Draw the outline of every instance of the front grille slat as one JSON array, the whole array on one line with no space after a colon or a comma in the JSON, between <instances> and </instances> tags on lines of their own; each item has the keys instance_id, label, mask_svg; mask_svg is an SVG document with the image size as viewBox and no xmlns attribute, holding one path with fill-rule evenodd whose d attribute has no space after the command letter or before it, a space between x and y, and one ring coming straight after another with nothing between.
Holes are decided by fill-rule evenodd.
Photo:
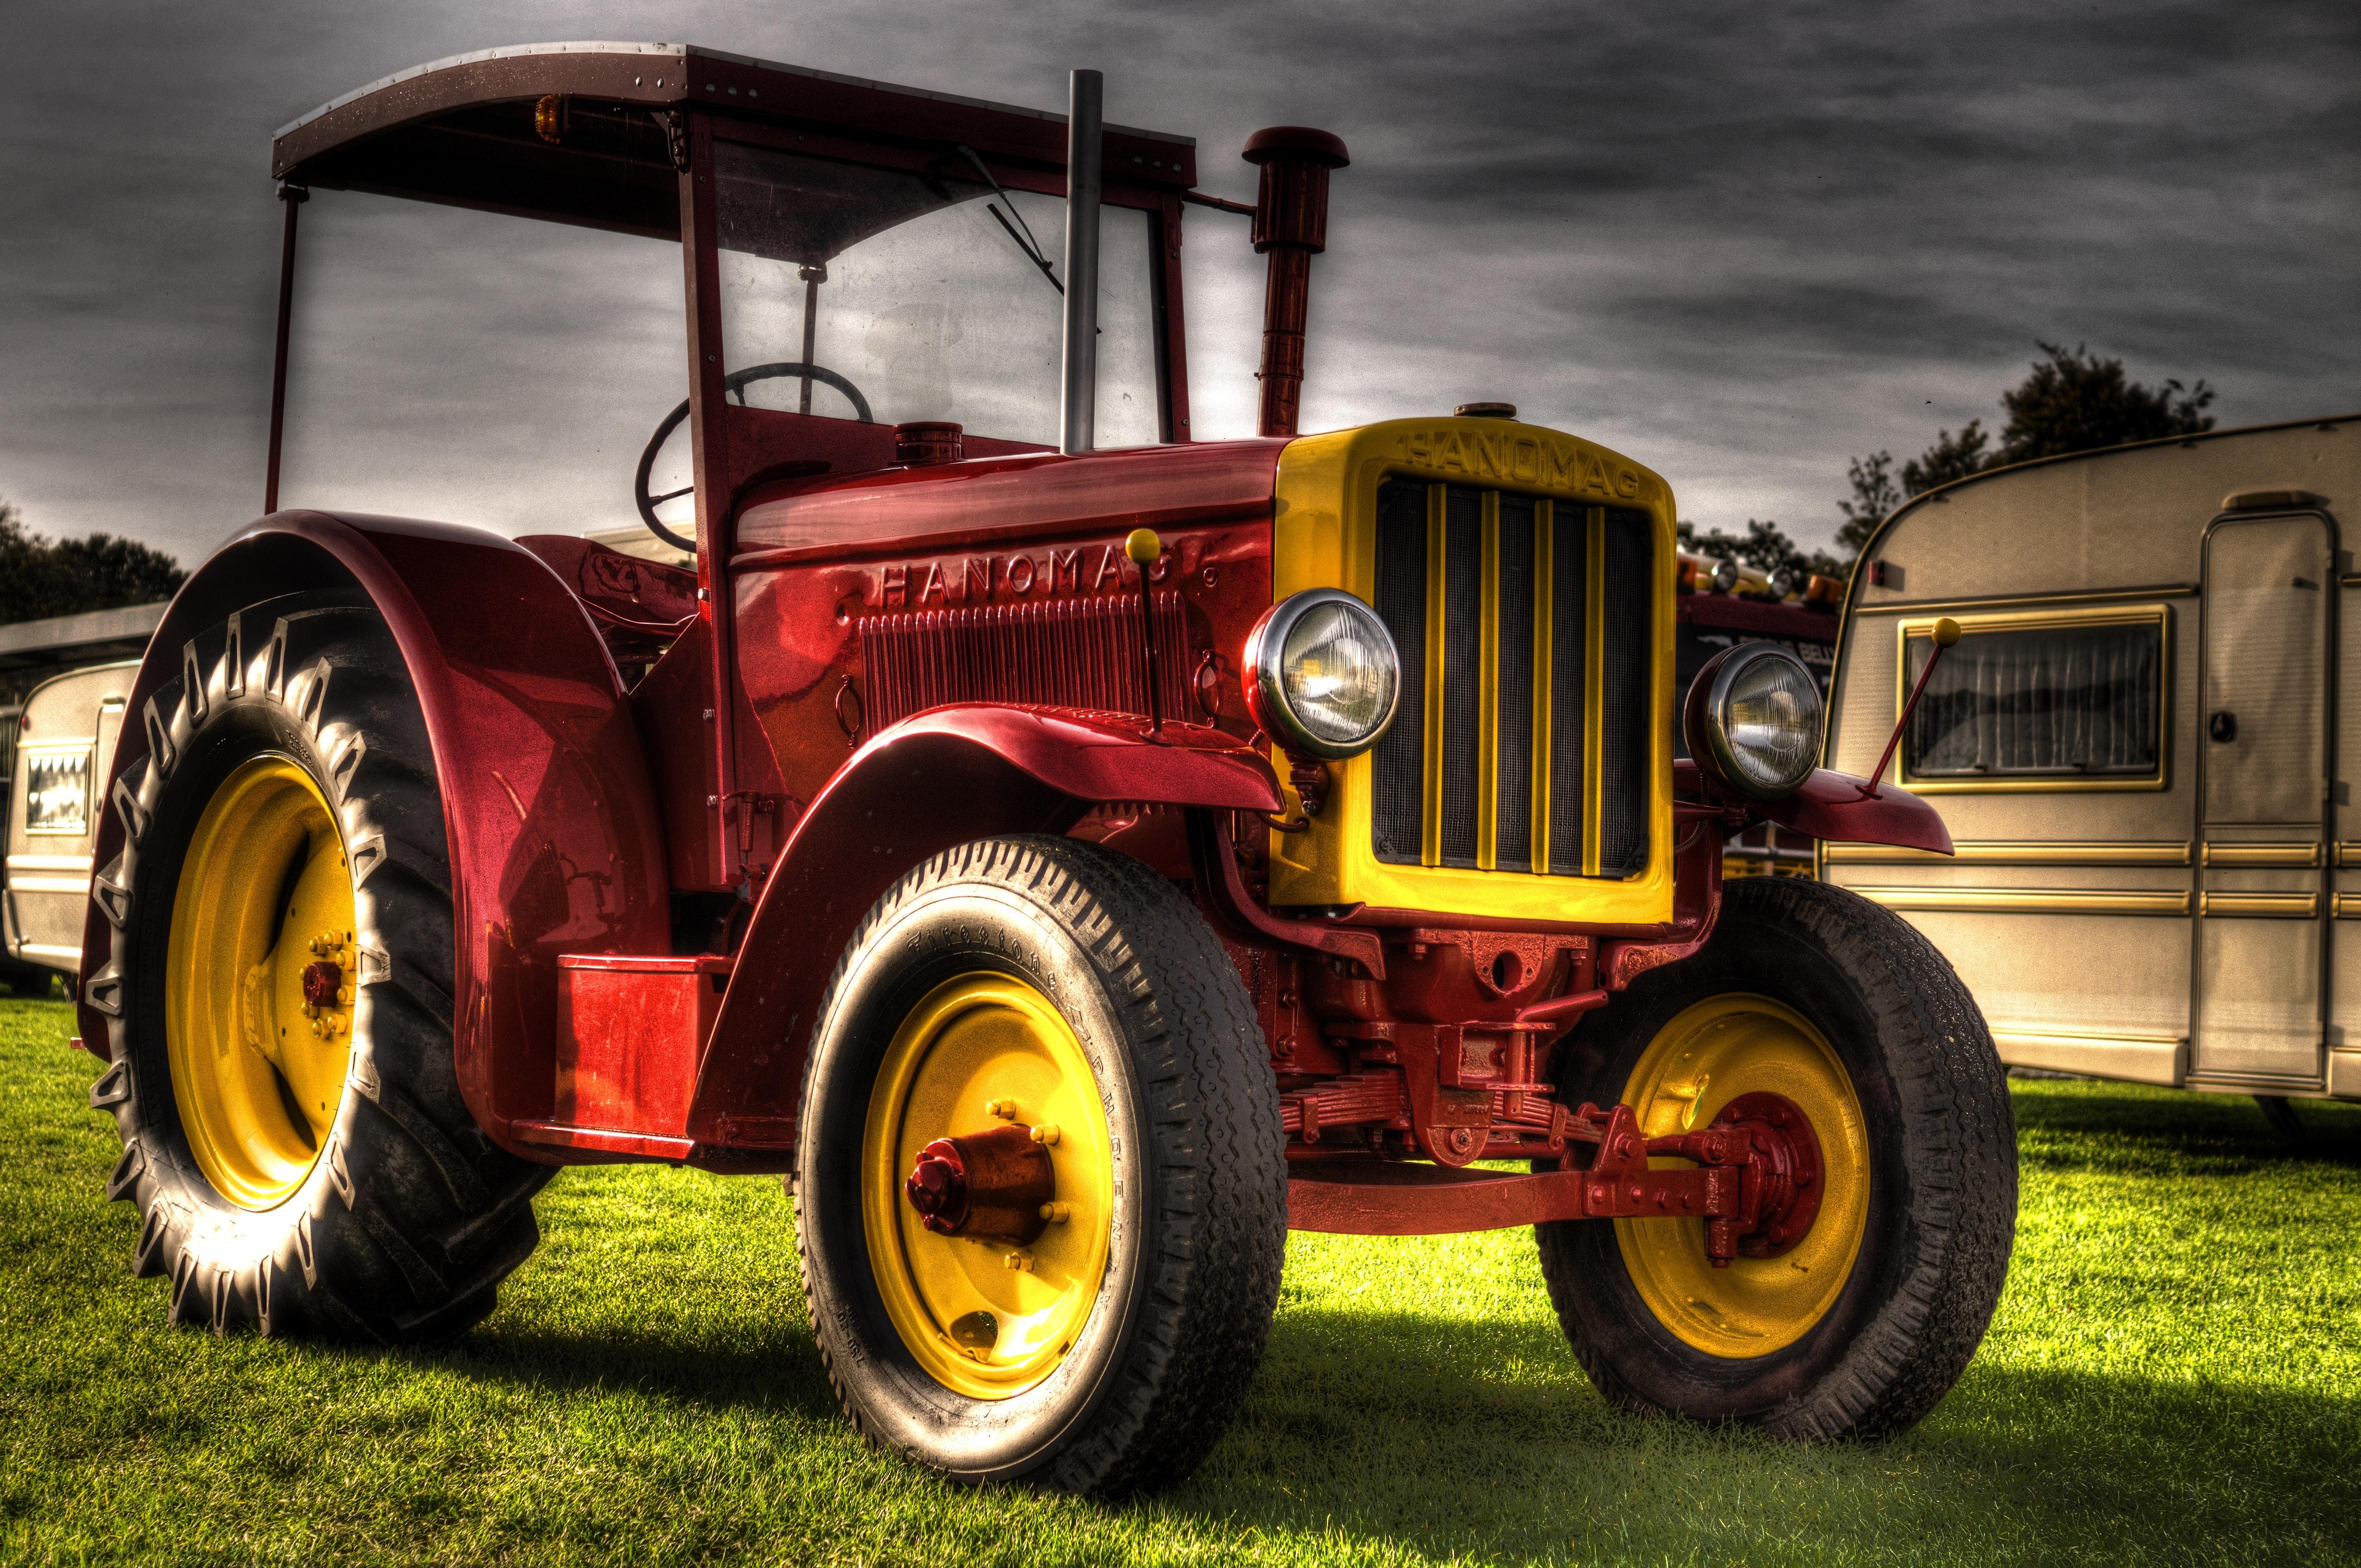
<instances>
[{"instance_id":1,"label":"front grille slat","mask_svg":"<svg viewBox=\"0 0 2361 1568\"><path fill-rule=\"evenodd\" d=\"M1647 856L1646 786L1652 754L1647 683L1653 648L1653 537L1644 519L1624 511L1606 514L1602 700L1599 839L1600 874L1621 877L1643 868Z\"/></svg>"},{"instance_id":2,"label":"front grille slat","mask_svg":"<svg viewBox=\"0 0 2361 1568\"><path fill-rule=\"evenodd\" d=\"M1456 485L1446 490L1444 610L1444 684L1442 780L1445 807L1442 817L1441 863L1469 870L1478 867L1480 740L1480 672L1483 628L1481 492Z\"/></svg>"},{"instance_id":3,"label":"front grille slat","mask_svg":"<svg viewBox=\"0 0 2361 1568\"><path fill-rule=\"evenodd\" d=\"M1381 488L1378 499L1376 547L1377 579L1375 609L1394 637L1400 663L1396 718L1372 753L1372 847L1379 862L1416 866L1422 862L1422 773L1425 751L1426 666L1427 499L1422 486L1393 481Z\"/></svg>"},{"instance_id":4,"label":"front grille slat","mask_svg":"<svg viewBox=\"0 0 2361 1568\"><path fill-rule=\"evenodd\" d=\"M1656 567L1653 521L1639 510L1579 506L1480 488L1392 478L1378 495L1375 608L1394 636L1403 663L1399 717L1372 754L1372 851L1382 863L1621 879L1644 871L1650 857Z\"/></svg>"},{"instance_id":5,"label":"front grille slat","mask_svg":"<svg viewBox=\"0 0 2361 1568\"><path fill-rule=\"evenodd\" d=\"M1589 658L1588 566L1589 510L1559 504L1553 508L1552 759L1549 807L1549 871L1555 874L1580 874L1584 869L1586 810L1586 754L1582 740Z\"/></svg>"},{"instance_id":6,"label":"front grille slat","mask_svg":"<svg viewBox=\"0 0 2361 1568\"><path fill-rule=\"evenodd\" d=\"M1535 587L1534 578L1534 501L1529 497L1503 495L1499 500L1497 562L1498 644L1497 848L1493 870L1532 871Z\"/></svg>"}]
</instances>

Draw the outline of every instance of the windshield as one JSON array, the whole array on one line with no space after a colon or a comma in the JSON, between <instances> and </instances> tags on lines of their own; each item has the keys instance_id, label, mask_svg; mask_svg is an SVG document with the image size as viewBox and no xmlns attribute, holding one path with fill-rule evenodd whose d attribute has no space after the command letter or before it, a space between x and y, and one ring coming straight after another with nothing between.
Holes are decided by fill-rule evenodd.
<instances>
[{"instance_id":1,"label":"windshield","mask_svg":"<svg viewBox=\"0 0 2361 1568\"><path fill-rule=\"evenodd\" d=\"M680 250L673 242L379 196L321 192L302 210L281 491L283 504L443 519L512 534L642 527L632 500L634 466L655 422L686 394ZM689 485L690 443L676 439L660 457L651 481L656 494Z\"/></svg>"},{"instance_id":2,"label":"windshield","mask_svg":"<svg viewBox=\"0 0 2361 1568\"><path fill-rule=\"evenodd\" d=\"M980 435L1055 445L1059 433L1064 202L1050 196L996 188L981 169L958 157L917 174L719 141L715 146L725 370L781 367L741 386L742 400L756 406L884 422L950 420ZM1104 447L1150 444L1161 440L1152 292L1155 214L1110 205L1102 206L1096 443Z\"/></svg>"}]
</instances>

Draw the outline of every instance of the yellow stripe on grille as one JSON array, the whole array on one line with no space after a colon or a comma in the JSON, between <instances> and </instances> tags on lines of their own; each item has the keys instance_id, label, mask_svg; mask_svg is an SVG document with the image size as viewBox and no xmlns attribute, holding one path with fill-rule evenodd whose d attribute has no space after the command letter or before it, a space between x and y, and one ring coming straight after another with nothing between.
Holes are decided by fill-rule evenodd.
<instances>
[{"instance_id":1,"label":"yellow stripe on grille","mask_svg":"<svg viewBox=\"0 0 2361 1568\"><path fill-rule=\"evenodd\" d=\"M1497 870L1499 719L1499 689L1500 667L1499 577L1499 494L1488 488L1482 492L1480 505L1480 609L1477 724L1477 866L1484 871Z\"/></svg>"},{"instance_id":2,"label":"yellow stripe on grille","mask_svg":"<svg viewBox=\"0 0 2361 1568\"><path fill-rule=\"evenodd\" d=\"M1531 871L1544 875L1549 871L1551 779L1553 736L1552 691L1554 558L1554 502L1542 499L1534 506L1533 594L1534 599L1532 786Z\"/></svg>"},{"instance_id":3,"label":"yellow stripe on grille","mask_svg":"<svg viewBox=\"0 0 2361 1568\"><path fill-rule=\"evenodd\" d=\"M1422 865L1434 868L1442 864L1444 806L1444 751L1445 722L1446 486L1438 483L1427 487L1427 526L1426 635L1422 808Z\"/></svg>"},{"instance_id":4,"label":"yellow stripe on grille","mask_svg":"<svg viewBox=\"0 0 2361 1568\"><path fill-rule=\"evenodd\" d=\"M1601 738L1603 710L1605 541L1604 509L1586 508L1587 561L1585 576L1586 628L1584 730L1583 875L1601 875L1600 850L1603 815Z\"/></svg>"}]
</instances>

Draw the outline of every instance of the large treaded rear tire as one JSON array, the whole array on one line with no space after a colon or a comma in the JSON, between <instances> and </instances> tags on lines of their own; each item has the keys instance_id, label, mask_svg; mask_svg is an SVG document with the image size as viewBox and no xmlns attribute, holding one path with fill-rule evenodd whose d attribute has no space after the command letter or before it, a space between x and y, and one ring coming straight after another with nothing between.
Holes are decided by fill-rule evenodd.
<instances>
[{"instance_id":1,"label":"large treaded rear tire","mask_svg":"<svg viewBox=\"0 0 2361 1568\"><path fill-rule=\"evenodd\" d=\"M401 654L379 613L357 594L306 594L251 606L183 647L181 678L160 688L145 712L150 754L117 790L126 846L96 879L95 894L115 929L113 958L85 986L88 1003L107 1016L111 1064L89 1097L115 1118L125 1149L107 1183L108 1197L132 1203L141 1218L134 1270L170 1277L170 1317L174 1323L390 1343L432 1340L462 1332L493 1309L497 1283L529 1255L539 1239L530 1201L553 1171L501 1152L475 1124L456 1082L453 1039L454 925L444 809L423 716ZM294 760L332 806L352 869L358 954L349 1066L331 1129L302 1186L273 1208L251 1211L225 1201L201 1170L182 1126L167 1056L164 985L176 888L192 831L214 788L242 762L270 753Z\"/></svg>"},{"instance_id":2,"label":"large treaded rear tire","mask_svg":"<svg viewBox=\"0 0 2361 1568\"><path fill-rule=\"evenodd\" d=\"M1170 883L1128 857L1064 839L1011 838L979 841L931 858L880 899L844 953L820 1010L804 1103L796 1185L798 1249L818 1346L834 1387L858 1431L962 1482L1020 1480L1065 1491L1111 1497L1172 1486L1196 1468L1231 1421L1263 1355L1285 1255L1287 1189L1276 1082L1237 972L1201 916ZM880 1297L862 1223L860 1156L864 1115L888 1041L916 1002L956 974L1005 972L1052 996L1096 1062L1116 1157L1116 1236L1095 1306L1059 1370L1039 1386L1008 1399L966 1398L928 1376L906 1349Z\"/></svg>"},{"instance_id":3,"label":"large treaded rear tire","mask_svg":"<svg viewBox=\"0 0 2361 1568\"><path fill-rule=\"evenodd\" d=\"M1809 1439L1875 1436L1906 1429L1932 1410L1971 1360L2000 1297L2012 1248L2018 1188L2014 1126L2004 1072L1978 1007L1944 957L1908 923L1848 890L1801 879L1761 878L1730 882L1716 932L1699 955L1645 975L1583 1025L1562 1055L1558 1079L1564 1102L1610 1104L1621 1098L1642 1052L1670 1021L1701 999L1732 993L1769 997L1813 1023L1840 1057L1861 1102L1870 1157L1868 1218L1850 1277L1826 1314L1795 1342L1768 1354L1738 1359L1708 1354L1668 1330L1636 1288L1611 1222L1563 1222L1536 1227L1544 1278L1562 1325L1593 1385L1621 1408L1758 1425L1781 1435Z\"/></svg>"}]
</instances>

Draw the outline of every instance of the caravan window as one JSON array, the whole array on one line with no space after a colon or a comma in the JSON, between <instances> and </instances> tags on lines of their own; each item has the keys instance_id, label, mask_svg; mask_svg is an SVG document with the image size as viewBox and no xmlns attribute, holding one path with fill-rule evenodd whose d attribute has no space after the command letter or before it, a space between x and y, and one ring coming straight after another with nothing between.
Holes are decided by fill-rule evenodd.
<instances>
[{"instance_id":1,"label":"caravan window","mask_svg":"<svg viewBox=\"0 0 2361 1568\"><path fill-rule=\"evenodd\" d=\"M2070 612L2036 618L1959 617L1965 636L1941 661L1910 724L1903 751L1904 783L1936 787L2161 787L2165 748L2166 614L2160 606L2134 612ZM1924 669L1931 651L1931 621L1902 626L1904 694Z\"/></svg>"}]
</instances>

